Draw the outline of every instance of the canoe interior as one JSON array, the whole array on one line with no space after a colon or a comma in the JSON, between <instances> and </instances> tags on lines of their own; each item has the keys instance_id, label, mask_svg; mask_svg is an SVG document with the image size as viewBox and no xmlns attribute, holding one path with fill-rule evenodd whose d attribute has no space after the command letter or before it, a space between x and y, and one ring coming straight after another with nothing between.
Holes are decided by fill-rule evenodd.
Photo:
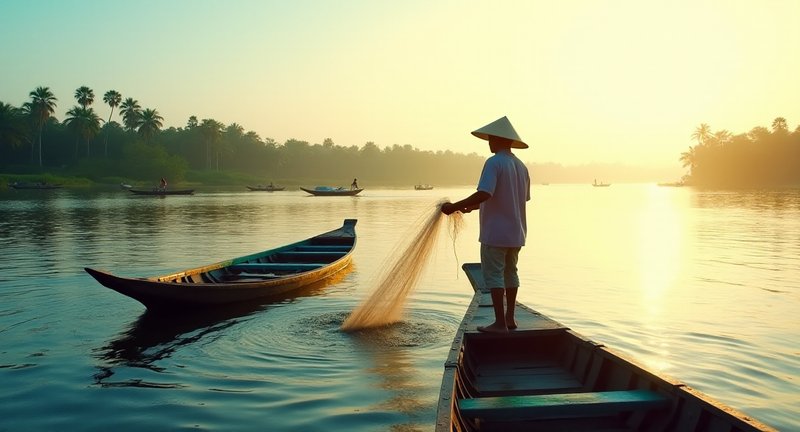
<instances>
[{"instance_id":1,"label":"canoe interior","mask_svg":"<svg viewBox=\"0 0 800 432\"><path fill-rule=\"evenodd\" d=\"M326 279L348 267L352 259L352 252L356 244L355 219L346 219L340 228L289 245L170 274L146 278L131 278L119 277L109 273L89 268L85 270L103 285L139 301L150 309L173 308L180 305L206 306L252 300L258 298L284 295L291 291Z\"/></svg>"},{"instance_id":2,"label":"canoe interior","mask_svg":"<svg viewBox=\"0 0 800 432\"><path fill-rule=\"evenodd\" d=\"M521 304L517 304L518 329L502 335L477 332L476 326L492 323L493 315L490 294L482 287L480 264L465 264L464 268L476 292L459 329L446 362L437 415L436 431L675 431L700 432L722 431L733 432L775 430L712 399L671 378L657 375L607 347L583 337L557 322Z\"/></svg>"}]
</instances>

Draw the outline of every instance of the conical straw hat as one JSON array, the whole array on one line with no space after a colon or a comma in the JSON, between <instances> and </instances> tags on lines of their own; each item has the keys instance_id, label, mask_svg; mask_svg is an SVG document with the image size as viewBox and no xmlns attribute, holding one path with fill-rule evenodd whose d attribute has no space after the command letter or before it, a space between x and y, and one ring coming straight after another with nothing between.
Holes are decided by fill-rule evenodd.
<instances>
[{"instance_id":1,"label":"conical straw hat","mask_svg":"<svg viewBox=\"0 0 800 432\"><path fill-rule=\"evenodd\" d=\"M490 136L495 136L512 140L512 148L524 149L530 147L525 143L523 142L515 130L506 116L505 116L487 125L472 132L473 135L484 140L488 140Z\"/></svg>"}]
</instances>

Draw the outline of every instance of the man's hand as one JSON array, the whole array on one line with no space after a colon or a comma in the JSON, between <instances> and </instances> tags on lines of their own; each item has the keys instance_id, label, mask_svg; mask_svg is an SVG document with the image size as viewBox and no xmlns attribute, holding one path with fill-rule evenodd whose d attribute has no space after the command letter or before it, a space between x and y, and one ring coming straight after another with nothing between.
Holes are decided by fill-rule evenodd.
<instances>
[{"instance_id":1,"label":"man's hand","mask_svg":"<svg viewBox=\"0 0 800 432\"><path fill-rule=\"evenodd\" d=\"M454 204L449 202L447 202L443 204L442 203L441 210L445 215L449 215L453 213L458 210Z\"/></svg>"}]
</instances>

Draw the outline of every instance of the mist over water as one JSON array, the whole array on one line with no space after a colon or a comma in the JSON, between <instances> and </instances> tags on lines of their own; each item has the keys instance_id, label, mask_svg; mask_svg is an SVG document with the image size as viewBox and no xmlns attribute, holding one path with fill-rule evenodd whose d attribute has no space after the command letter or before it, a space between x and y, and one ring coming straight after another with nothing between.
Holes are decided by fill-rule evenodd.
<instances>
[{"instance_id":1,"label":"mist over water","mask_svg":"<svg viewBox=\"0 0 800 432\"><path fill-rule=\"evenodd\" d=\"M345 318L372 294L373 284L410 233L419 233L419 220L443 197L466 197L473 189L381 190L367 188L359 197L310 197L298 191L264 194L242 192L202 193L188 197L134 197L116 192L49 191L0 191L0 348L0 430L256 430L429 431L433 426L443 363L473 290L458 265L479 260L477 211L464 216L464 225L454 244L442 235L395 324L351 333L340 331ZM800 429L796 415L800 358L797 348L800 319L800 194L797 190L725 192L619 184L606 188L557 184L534 187L528 211L529 241L520 256L520 301L659 372L678 379L783 431ZM338 227L344 218L357 218L358 241L352 267L332 280L268 302L239 305L187 316L151 314L140 303L100 286L81 269L88 265L128 276L151 276L274 247Z\"/></svg>"}]
</instances>

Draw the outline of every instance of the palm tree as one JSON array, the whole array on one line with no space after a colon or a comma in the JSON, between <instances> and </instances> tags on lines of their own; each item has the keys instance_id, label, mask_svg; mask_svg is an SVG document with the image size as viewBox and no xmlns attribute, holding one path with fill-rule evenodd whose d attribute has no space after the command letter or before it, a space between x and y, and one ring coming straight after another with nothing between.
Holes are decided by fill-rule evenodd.
<instances>
[{"instance_id":1,"label":"palm tree","mask_svg":"<svg viewBox=\"0 0 800 432\"><path fill-rule=\"evenodd\" d=\"M694 147L690 146L687 152L682 152L679 159L682 163L683 168L689 167L690 169L689 173L691 174L695 166L696 162L696 153Z\"/></svg>"},{"instance_id":2,"label":"palm tree","mask_svg":"<svg viewBox=\"0 0 800 432\"><path fill-rule=\"evenodd\" d=\"M100 130L100 125L102 121L92 108L80 107L75 106L67 112L68 117L65 120L65 124L71 128L80 137L86 139L87 149L87 157L90 156L90 139L95 136ZM77 154L77 140L76 142L76 156Z\"/></svg>"},{"instance_id":3,"label":"palm tree","mask_svg":"<svg viewBox=\"0 0 800 432\"><path fill-rule=\"evenodd\" d=\"M22 144L25 138L26 132L25 124L22 110L11 105L0 102L0 150L4 147L5 142L9 148L15 148Z\"/></svg>"},{"instance_id":4,"label":"palm tree","mask_svg":"<svg viewBox=\"0 0 800 432\"><path fill-rule=\"evenodd\" d=\"M711 136L711 129L709 125L705 123L703 123L697 127L694 132L691 136L691 138L696 140L700 145L704 144Z\"/></svg>"},{"instance_id":5,"label":"palm tree","mask_svg":"<svg viewBox=\"0 0 800 432\"><path fill-rule=\"evenodd\" d=\"M732 133L726 130L721 130L713 133L709 139L715 146L722 146L730 142L732 138Z\"/></svg>"},{"instance_id":6,"label":"palm tree","mask_svg":"<svg viewBox=\"0 0 800 432\"><path fill-rule=\"evenodd\" d=\"M120 113L123 117L123 123L126 129L132 131L137 128L139 117L141 114L141 107L135 99L131 98L127 98L120 104Z\"/></svg>"},{"instance_id":7,"label":"palm tree","mask_svg":"<svg viewBox=\"0 0 800 432\"><path fill-rule=\"evenodd\" d=\"M775 118L772 124L773 132L774 133L787 133L788 131L788 125L786 119L782 117L779 117Z\"/></svg>"},{"instance_id":8,"label":"palm tree","mask_svg":"<svg viewBox=\"0 0 800 432\"><path fill-rule=\"evenodd\" d=\"M216 144L220 141L224 125L216 120L210 119L204 119L200 125L201 131L202 134L206 143L206 167L211 168L211 148L216 146Z\"/></svg>"},{"instance_id":9,"label":"palm tree","mask_svg":"<svg viewBox=\"0 0 800 432\"><path fill-rule=\"evenodd\" d=\"M106 124L110 123L113 113L115 107L119 106L122 98L122 95L118 92L114 90L110 90L105 93L103 97L103 101L111 107L111 109L108 120ZM107 149L108 149L107 143L108 141L108 129L106 129L105 137L104 142L104 156L107 157L108 155Z\"/></svg>"},{"instance_id":10,"label":"palm tree","mask_svg":"<svg viewBox=\"0 0 800 432\"><path fill-rule=\"evenodd\" d=\"M161 117L155 109L144 109L139 116L136 126L139 134L144 138L146 144L149 144L153 136L160 130L163 125L163 117Z\"/></svg>"},{"instance_id":11,"label":"palm tree","mask_svg":"<svg viewBox=\"0 0 800 432\"><path fill-rule=\"evenodd\" d=\"M75 90L74 96L83 109L85 109L94 102L94 94L93 90L86 86L82 86Z\"/></svg>"},{"instance_id":12,"label":"palm tree","mask_svg":"<svg viewBox=\"0 0 800 432\"><path fill-rule=\"evenodd\" d=\"M38 163L41 168L42 165L42 138L44 126L47 121L53 114L57 105L57 99L53 94L48 87L40 87L28 93L32 100L23 104L23 109L31 118L38 131Z\"/></svg>"}]
</instances>

